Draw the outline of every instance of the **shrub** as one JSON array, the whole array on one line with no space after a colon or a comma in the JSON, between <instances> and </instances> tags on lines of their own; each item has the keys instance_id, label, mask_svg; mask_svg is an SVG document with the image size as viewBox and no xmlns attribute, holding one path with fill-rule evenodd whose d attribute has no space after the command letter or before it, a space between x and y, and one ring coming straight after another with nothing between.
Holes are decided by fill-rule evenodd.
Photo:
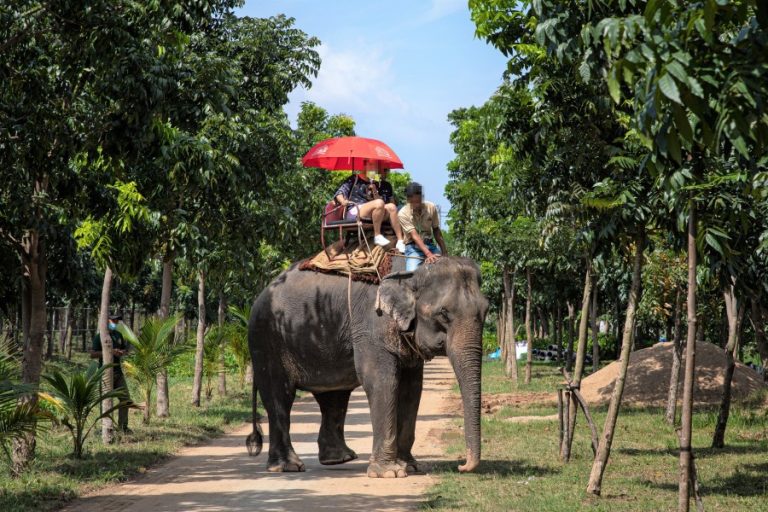
<instances>
[{"instance_id":1,"label":"shrub","mask_svg":"<svg viewBox=\"0 0 768 512\"><path fill-rule=\"evenodd\" d=\"M9 446L14 440L21 439L41 428L40 420L51 420L51 415L41 408L39 400L34 404L20 400L25 396L35 391L31 388L18 383L21 373L21 362L16 353L12 339L4 335L0 339L0 445L9 463L13 467ZM41 398L45 399L44 394Z\"/></svg>"},{"instance_id":2,"label":"shrub","mask_svg":"<svg viewBox=\"0 0 768 512\"><path fill-rule=\"evenodd\" d=\"M113 364L99 367L98 363L93 361L85 372L75 372L67 377L59 370L54 370L52 374L43 378L52 387L51 396L47 399L55 405L56 413L60 421L71 433L73 442L73 457L77 459L81 458L85 441L100 419L110 417L112 413L120 407L133 405L125 400L126 395L124 388L119 388L106 393L101 393L101 383L103 375L107 368L117 366ZM94 418L91 414L100 407L102 402L113 398L119 399L117 404Z\"/></svg>"},{"instance_id":3,"label":"shrub","mask_svg":"<svg viewBox=\"0 0 768 512\"><path fill-rule=\"evenodd\" d=\"M128 330L127 338L133 349L129 356L125 359L124 366L126 375L136 381L141 389L145 399L144 414L144 423L148 424L150 420L151 409L150 404L152 391L156 381L157 374L162 370L167 368L179 354L188 350L188 345L173 344L175 328L180 319L179 314L164 320L153 318L146 321L142 326L138 337Z\"/></svg>"}]
</instances>

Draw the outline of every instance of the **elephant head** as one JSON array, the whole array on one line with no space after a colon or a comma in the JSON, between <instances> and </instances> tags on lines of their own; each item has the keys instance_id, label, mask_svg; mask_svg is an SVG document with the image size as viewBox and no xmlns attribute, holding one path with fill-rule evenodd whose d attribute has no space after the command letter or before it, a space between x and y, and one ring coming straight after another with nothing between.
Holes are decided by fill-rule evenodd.
<instances>
[{"instance_id":1,"label":"elephant head","mask_svg":"<svg viewBox=\"0 0 768 512\"><path fill-rule=\"evenodd\" d=\"M480 426L481 386L482 330L489 303L480 290L480 273L476 263L465 258L443 257L435 263L421 266L414 272L395 274L383 280L379 289L378 308L393 318L401 332L413 332L417 349L428 360L437 355L448 355L460 386L464 412L467 462L459 467L460 472L470 472L479 465L481 439Z\"/></svg>"}]
</instances>

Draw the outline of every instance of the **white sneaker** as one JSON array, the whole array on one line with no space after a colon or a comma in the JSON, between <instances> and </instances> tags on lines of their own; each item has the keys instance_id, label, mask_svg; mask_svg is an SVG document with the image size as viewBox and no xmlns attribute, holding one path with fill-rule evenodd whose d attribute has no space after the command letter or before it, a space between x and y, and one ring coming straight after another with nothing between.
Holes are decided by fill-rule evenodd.
<instances>
[{"instance_id":1,"label":"white sneaker","mask_svg":"<svg viewBox=\"0 0 768 512\"><path fill-rule=\"evenodd\" d=\"M374 238L374 243L379 246L384 247L390 244L390 242L387 238L382 235L376 235Z\"/></svg>"},{"instance_id":2,"label":"white sneaker","mask_svg":"<svg viewBox=\"0 0 768 512\"><path fill-rule=\"evenodd\" d=\"M406 253L405 252L406 247L404 241L402 240L398 240L396 244L396 249L402 254Z\"/></svg>"}]
</instances>

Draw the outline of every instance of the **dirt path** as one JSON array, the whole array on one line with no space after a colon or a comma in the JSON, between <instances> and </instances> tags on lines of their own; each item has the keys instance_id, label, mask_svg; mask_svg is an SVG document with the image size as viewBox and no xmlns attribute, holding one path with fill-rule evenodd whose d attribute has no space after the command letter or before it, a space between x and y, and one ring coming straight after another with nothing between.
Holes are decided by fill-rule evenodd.
<instances>
[{"instance_id":1,"label":"dirt path","mask_svg":"<svg viewBox=\"0 0 768 512\"><path fill-rule=\"evenodd\" d=\"M298 400L293 407L291 433L294 447L306 465L306 473L270 474L265 470L267 443L262 454L255 458L248 457L243 441L252 428L247 426L203 446L186 448L177 456L134 481L106 488L71 504L66 511L101 512L128 511L134 512L239 511L377 510L389 511L414 509L421 501L423 492L432 482L431 476L412 476L402 479L370 479L365 475L372 442L372 437L367 400L360 388L352 394L346 424L346 442L359 456L358 460L338 466L321 466L318 461L316 440L320 422L319 408L311 396ZM427 461L444 458L437 436L448 425L451 415L444 413L448 409L450 389L456 380L447 358L438 358L426 365L424 390L417 423L416 442L413 452L417 459Z\"/></svg>"}]
</instances>

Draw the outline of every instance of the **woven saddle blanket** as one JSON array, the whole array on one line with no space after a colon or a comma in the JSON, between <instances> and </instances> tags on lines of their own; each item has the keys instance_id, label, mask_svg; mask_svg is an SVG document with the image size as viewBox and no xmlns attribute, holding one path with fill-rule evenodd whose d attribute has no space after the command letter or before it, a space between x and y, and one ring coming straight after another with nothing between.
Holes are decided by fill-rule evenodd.
<instances>
[{"instance_id":1,"label":"woven saddle blanket","mask_svg":"<svg viewBox=\"0 0 768 512\"><path fill-rule=\"evenodd\" d=\"M299 270L320 272L348 276L354 281L361 281L376 284L392 271L392 253L373 243L372 239L359 241L355 240L345 244L340 240L328 247L328 251L322 250L316 255L306 259L299 264Z\"/></svg>"}]
</instances>

